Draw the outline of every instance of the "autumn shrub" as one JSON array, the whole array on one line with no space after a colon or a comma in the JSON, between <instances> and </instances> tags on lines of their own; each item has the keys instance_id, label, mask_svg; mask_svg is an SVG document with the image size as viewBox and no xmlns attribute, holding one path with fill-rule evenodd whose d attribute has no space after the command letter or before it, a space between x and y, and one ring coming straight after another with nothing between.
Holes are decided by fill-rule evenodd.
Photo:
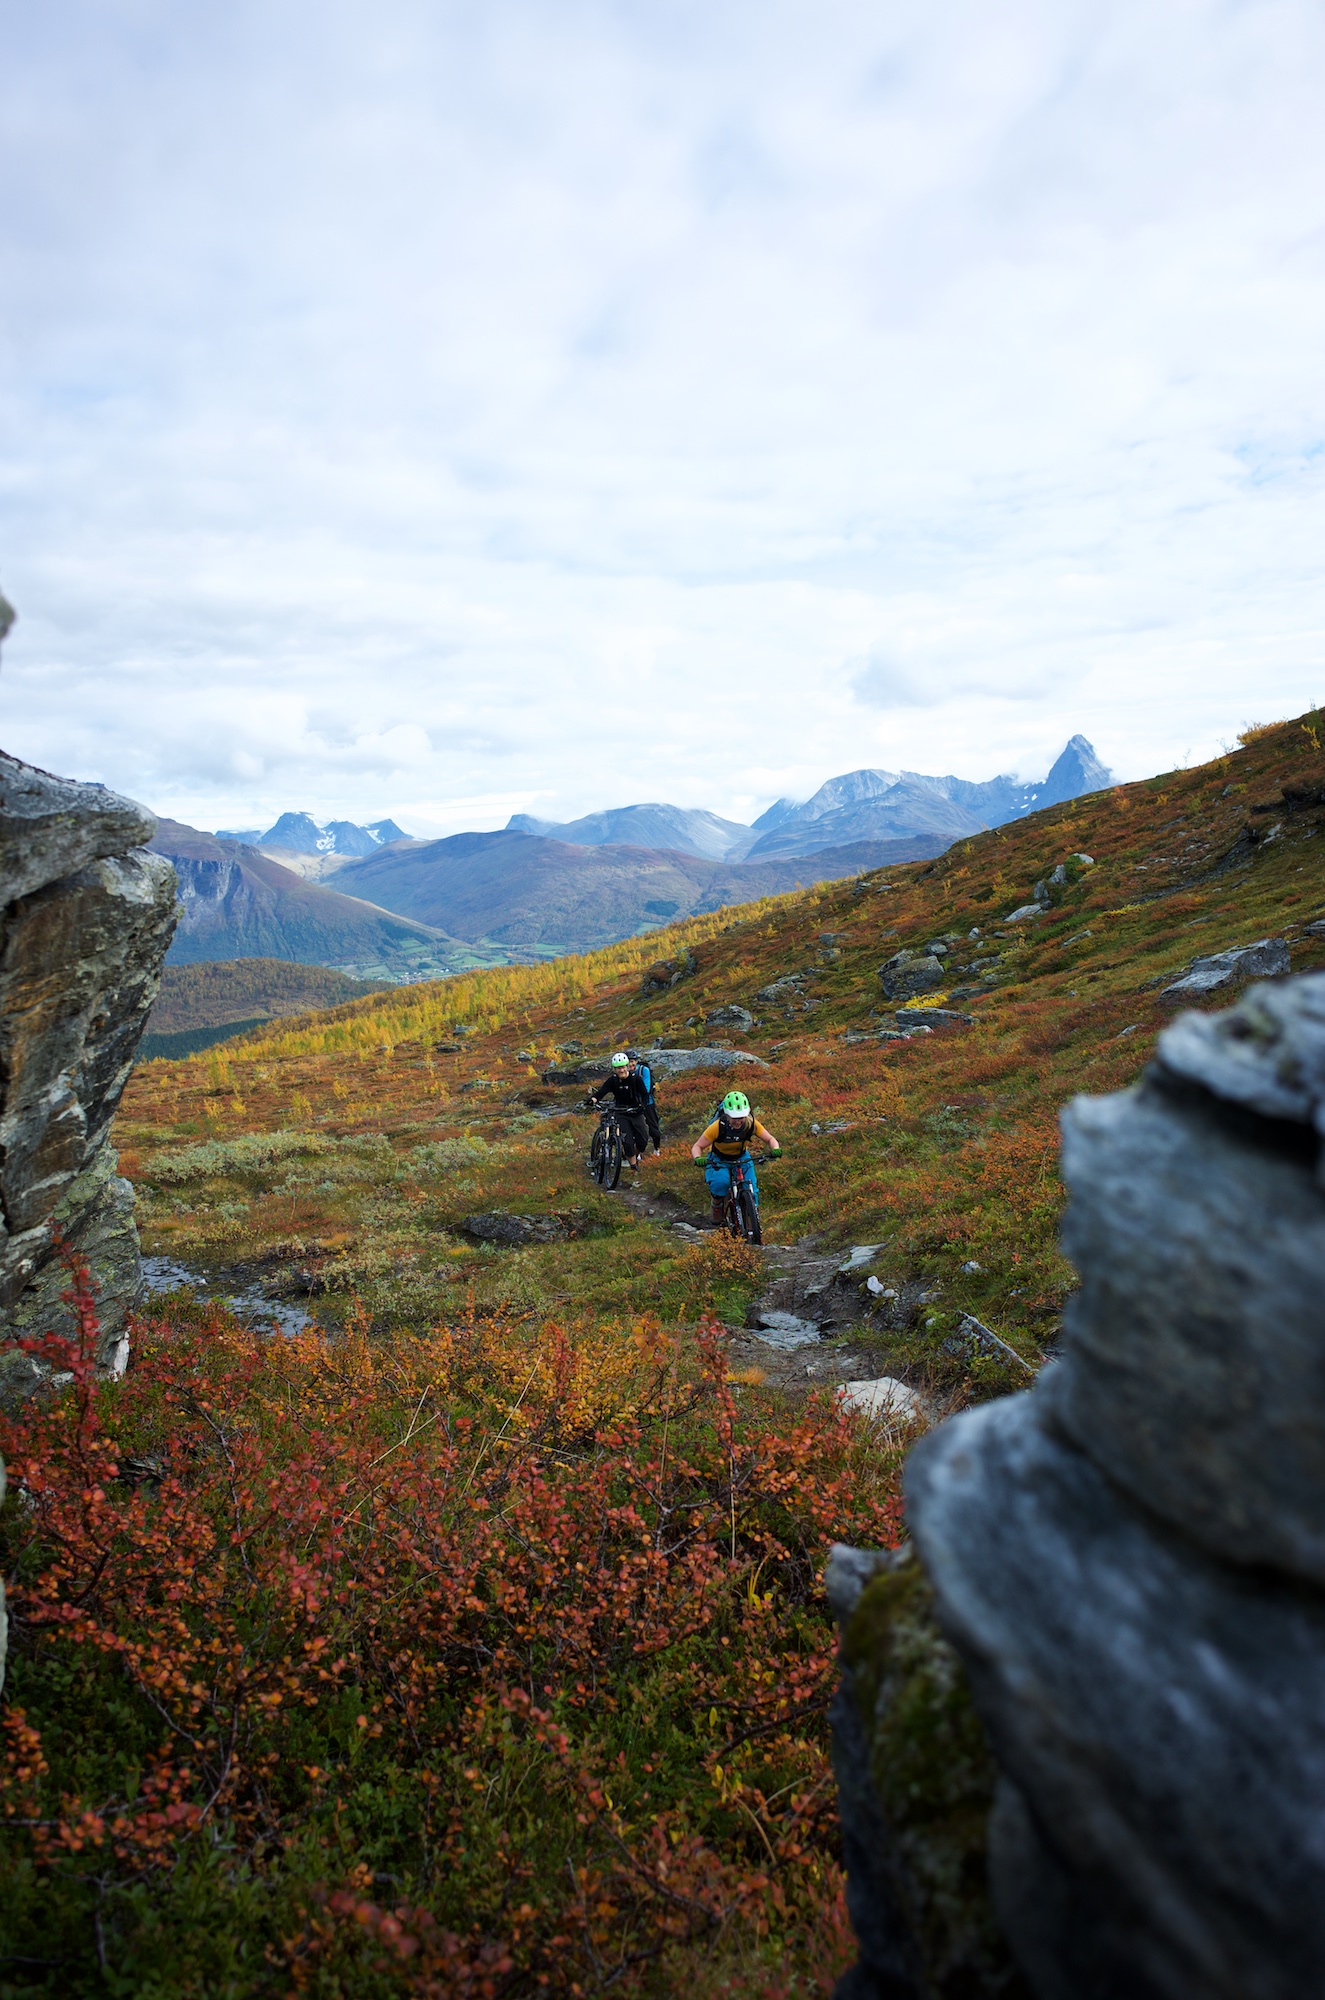
<instances>
[{"instance_id":1,"label":"autumn shrub","mask_svg":"<svg viewBox=\"0 0 1325 2000\"><path fill-rule=\"evenodd\" d=\"M2 1428L12 1487L0 1523L12 1621L0 1806L0 1978L7 1993L471 1995L699 1991L705 1964L736 1968L741 1991L816 1992L844 1949L833 1794L823 1737L835 1652L817 1581L829 1539L895 1540L894 1464L829 1400L780 1411L728 1383L720 1326L683 1341L649 1319L616 1333L501 1315L473 1316L411 1341L371 1341L357 1319L340 1340L259 1338L213 1309L140 1324L126 1380L101 1385L88 1364L96 1324L83 1295L83 1345L49 1344L73 1388Z\"/></svg>"},{"instance_id":2,"label":"autumn shrub","mask_svg":"<svg viewBox=\"0 0 1325 2000\"><path fill-rule=\"evenodd\" d=\"M144 1172L150 1179L167 1184L182 1184L190 1180L253 1173L295 1153L313 1153L324 1150L327 1142L318 1135L293 1131L244 1134L230 1140L212 1139L190 1147L152 1155L144 1164Z\"/></svg>"}]
</instances>

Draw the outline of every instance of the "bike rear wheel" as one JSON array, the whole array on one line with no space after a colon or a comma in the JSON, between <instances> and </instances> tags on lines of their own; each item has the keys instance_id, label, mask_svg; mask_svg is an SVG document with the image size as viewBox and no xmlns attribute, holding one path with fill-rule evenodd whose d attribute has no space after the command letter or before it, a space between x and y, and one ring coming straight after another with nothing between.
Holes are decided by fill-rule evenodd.
<instances>
[{"instance_id":1,"label":"bike rear wheel","mask_svg":"<svg viewBox=\"0 0 1325 2000\"><path fill-rule=\"evenodd\" d=\"M751 1191L746 1185L742 1184L737 1191L737 1200L740 1217L740 1232L749 1243L758 1244L763 1240L757 1204Z\"/></svg>"},{"instance_id":2,"label":"bike rear wheel","mask_svg":"<svg viewBox=\"0 0 1325 2000\"><path fill-rule=\"evenodd\" d=\"M615 1189L619 1183L623 1161L623 1153L621 1135L617 1125L611 1124L604 1133L603 1160L603 1171L600 1177L600 1184L609 1189Z\"/></svg>"}]
</instances>

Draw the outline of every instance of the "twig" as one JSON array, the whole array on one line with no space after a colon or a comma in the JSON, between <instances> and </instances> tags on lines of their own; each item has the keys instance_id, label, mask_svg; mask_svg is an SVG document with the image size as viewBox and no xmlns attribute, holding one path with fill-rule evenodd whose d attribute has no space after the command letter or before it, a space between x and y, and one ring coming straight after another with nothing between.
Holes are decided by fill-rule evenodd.
<instances>
[{"instance_id":1,"label":"twig","mask_svg":"<svg viewBox=\"0 0 1325 2000\"><path fill-rule=\"evenodd\" d=\"M1010 1345L970 1313L964 1313L962 1317L963 1330L970 1330L977 1337L988 1341L1033 1376L1038 1372Z\"/></svg>"}]
</instances>

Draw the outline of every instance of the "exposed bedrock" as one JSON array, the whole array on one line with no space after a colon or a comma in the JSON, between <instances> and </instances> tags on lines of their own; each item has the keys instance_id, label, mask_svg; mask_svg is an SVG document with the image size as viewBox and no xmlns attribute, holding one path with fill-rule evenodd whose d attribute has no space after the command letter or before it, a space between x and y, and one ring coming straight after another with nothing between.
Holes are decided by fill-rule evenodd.
<instances>
[{"instance_id":1,"label":"exposed bedrock","mask_svg":"<svg viewBox=\"0 0 1325 2000\"><path fill-rule=\"evenodd\" d=\"M1080 1273L1062 1356L1029 1392L958 1415L917 1444L906 1467L907 1513L941 1628L959 1661L999 1773L986 1840L990 1891L1005 1937L1038 2000L1297 2000L1325 1993L1325 1545L1325 1196L1319 1162L1325 1121L1325 974L1260 986L1226 1014L1182 1016L1160 1039L1156 1060L1138 1087L1102 1100L1079 1099L1063 1113L1063 1170L1071 1194L1063 1240ZM856 1702L887 1840L897 1846L878 1751L917 1699L914 1681L896 1673L886 1701ZM931 1896L909 1910L894 1897L890 1936L902 1935L915 1994L938 1993L932 1953L915 1949L936 1908ZM855 1610L845 1624L848 1685L863 1688L861 1655L898 1654L897 1621L878 1601L872 1637ZM878 1979L861 1993L905 1992Z\"/></svg>"},{"instance_id":2,"label":"exposed bedrock","mask_svg":"<svg viewBox=\"0 0 1325 2000\"><path fill-rule=\"evenodd\" d=\"M140 1275L131 1188L119 1175L106 1137L134 1058L175 922L175 877L169 862L145 849L156 823L144 809L100 786L71 783L0 753L0 1343L0 1401L12 1403L41 1384L42 1371L10 1341L72 1329L69 1308L60 1302L69 1275L57 1252L57 1237L89 1262L102 1326L99 1360L110 1372L122 1371L126 1350L125 1321Z\"/></svg>"}]
</instances>

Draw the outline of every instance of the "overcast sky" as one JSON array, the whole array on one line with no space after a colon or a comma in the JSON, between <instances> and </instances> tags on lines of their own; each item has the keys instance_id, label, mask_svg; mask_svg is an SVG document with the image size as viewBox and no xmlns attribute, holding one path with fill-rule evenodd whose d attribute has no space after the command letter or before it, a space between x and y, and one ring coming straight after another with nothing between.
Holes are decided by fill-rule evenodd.
<instances>
[{"instance_id":1,"label":"overcast sky","mask_svg":"<svg viewBox=\"0 0 1325 2000\"><path fill-rule=\"evenodd\" d=\"M0 680L0 742L63 774L99 778L195 825L259 826L285 806L442 832L658 798L741 817L857 765L1038 777L1075 729L1124 777L1211 755L1246 721L1295 713L1324 692L1325 16L1317 0L874 0L467 0L0 0L0 583L20 612Z\"/></svg>"}]
</instances>

